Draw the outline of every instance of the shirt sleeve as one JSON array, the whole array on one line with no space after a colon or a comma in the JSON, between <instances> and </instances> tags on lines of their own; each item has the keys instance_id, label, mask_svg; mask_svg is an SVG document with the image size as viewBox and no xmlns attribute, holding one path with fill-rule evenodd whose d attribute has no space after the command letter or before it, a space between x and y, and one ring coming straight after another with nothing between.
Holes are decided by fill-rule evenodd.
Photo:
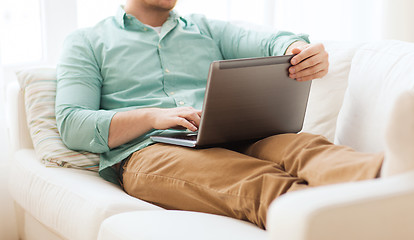
<instances>
[{"instance_id":1,"label":"shirt sleeve","mask_svg":"<svg viewBox=\"0 0 414 240\"><path fill-rule=\"evenodd\" d=\"M77 150L83 150L98 153L109 152L108 141L109 128L112 117L116 112L112 111L102 110L100 108L101 88L103 79L100 73L100 69L89 41L87 39L85 30L78 30L67 37L64 43L61 56L57 68L56 118L58 129L61 135L63 141L70 149Z\"/></svg>"},{"instance_id":2,"label":"shirt sleeve","mask_svg":"<svg viewBox=\"0 0 414 240\"><path fill-rule=\"evenodd\" d=\"M287 49L293 42L302 41L309 43L308 35L304 34L296 34L285 31L280 31L273 33L250 29L224 21L207 19L201 15L192 15L191 17L201 29L199 29L209 35L216 43L219 47L224 58L229 59L256 57L273 56L284 55Z\"/></svg>"}]
</instances>

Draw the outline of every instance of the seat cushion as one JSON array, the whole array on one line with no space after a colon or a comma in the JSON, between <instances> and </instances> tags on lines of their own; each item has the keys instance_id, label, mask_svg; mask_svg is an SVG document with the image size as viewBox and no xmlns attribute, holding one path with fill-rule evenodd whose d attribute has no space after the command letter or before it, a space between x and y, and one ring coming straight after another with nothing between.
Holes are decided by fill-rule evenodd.
<instances>
[{"instance_id":1,"label":"seat cushion","mask_svg":"<svg viewBox=\"0 0 414 240\"><path fill-rule=\"evenodd\" d=\"M344 98L344 102L338 117L337 126L337 132L335 138L335 144L347 145L359 151L368 152L376 152L383 151L384 147L384 130L389 117L390 111L397 97L402 91L414 88L414 69L412 64L414 61L414 44L405 42L388 40L386 41L371 42L363 46L356 52L352 62L349 78L348 88Z\"/></svg>"},{"instance_id":2,"label":"seat cushion","mask_svg":"<svg viewBox=\"0 0 414 240\"><path fill-rule=\"evenodd\" d=\"M122 212L142 210L161 210L161 208L127 195L121 188L102 179L97 173L89 171L66 168L49 168L44 166L36 157L34 150L21 150L16 153L12 162L9 186L13 199L35 218L47 227L67 239L96 239L101 222L108 217Z\"/></svg>"},{"instance_id":3,"label":"seat cushion","mask_svg":"<svg viewBox=\"0 0 414 240\"><path fill-rule=\"evenodd\" d=\"M98 238L100 240L133 240L137 239L144 240L162 240L169 239L192 240L227 240L231 239L244 240L261 240L267 239L267 235L265 231L250 223L226 217L215 215L195 212L181 211L140 211L138 212L131 212L119 214L106 219L102 224ZM131 223L133 223L136 227L131 227Z\"/></svg>"}]
</instances>

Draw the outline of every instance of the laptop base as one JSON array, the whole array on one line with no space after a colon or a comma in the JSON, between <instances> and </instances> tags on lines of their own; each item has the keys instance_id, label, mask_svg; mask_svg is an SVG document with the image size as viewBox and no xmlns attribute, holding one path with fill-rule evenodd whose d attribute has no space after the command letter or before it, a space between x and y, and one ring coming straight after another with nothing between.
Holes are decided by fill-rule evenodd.
<instances>
[{"instance_id":1,"label":"laptop base","mask_svg":"<svg viewBox=\"0 0 414 240\"><path fill-rule=\"evenodd\" d=\"M198 133L197 132L191 133L186 133L180 132L182 133L172 133L152 136L150 137L152 141L157 142L171 144L195 148L197 147L197 137Z\"/></svg>"}]
</instances>

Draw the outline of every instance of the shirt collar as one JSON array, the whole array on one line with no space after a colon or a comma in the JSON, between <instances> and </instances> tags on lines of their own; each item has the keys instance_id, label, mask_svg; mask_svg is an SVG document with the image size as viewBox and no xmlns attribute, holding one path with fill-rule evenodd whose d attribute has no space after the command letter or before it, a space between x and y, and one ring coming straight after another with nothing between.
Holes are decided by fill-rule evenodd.
<instances>
[{"instance_id":1,"label":"shirt collar","mask_svg":"<svg viewBox=\"0 0 414 240\"><path fill-rule=\"evenodd\" d=\"M167 21L170 20L175 21L179 21L181 20L182 24L183 22L185 27L186 25L187 27L188 23L187 19L179 14L176 10L172 10L170 13L170 16Z\"/></svg>"},{"instance_id":2,"label":"shirt collar","mask_svg":"<svg viewBox=\"0 0 414 240\"><path fill-rule=\"evenodd\" d=\"M122 4L118 9L115 18L117 22L121 28L125 28L126 26L126 18L128 17L124 9L124 6ZM187 27L187 20L183 17L182 17L174 10L173 9L170 13L170 16L167 21L174 21L181 20Z\"/></svg>"},{"instance_id":3,"label":"shirt collar","mask_svg":"<svg viewBox=\"0 0 414 240\"><path fill-rule=\"evenodd\" d=\"M123 28L125 28L125 20L126 14L122 5L118 8L115 18L115 19L119 25L120 26Z\"/></svg>"}]
</instances>

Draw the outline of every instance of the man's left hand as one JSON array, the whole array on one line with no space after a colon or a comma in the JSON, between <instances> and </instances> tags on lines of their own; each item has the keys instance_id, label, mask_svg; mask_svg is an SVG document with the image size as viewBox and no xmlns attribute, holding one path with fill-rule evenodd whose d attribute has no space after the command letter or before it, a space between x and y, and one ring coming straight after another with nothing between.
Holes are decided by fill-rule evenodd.
<instances>
[{"instance_id":1,"label":"man's left hand","mask_svg":"<svg viewBox=\"0 0 414 240\"><path fill-rule=\"evenodd\" d=\"M291 60L292 65L289 69L289 77L297 80L298 81L306 81L311 80L325 76L328 72L329 64L328 58L328 54L324 48L323 44L319 43L315 44L310 44L303 42L298 41L290 45L286 52L286 55L291 54L297 54Z\"/></svg>"}]
</instances>

